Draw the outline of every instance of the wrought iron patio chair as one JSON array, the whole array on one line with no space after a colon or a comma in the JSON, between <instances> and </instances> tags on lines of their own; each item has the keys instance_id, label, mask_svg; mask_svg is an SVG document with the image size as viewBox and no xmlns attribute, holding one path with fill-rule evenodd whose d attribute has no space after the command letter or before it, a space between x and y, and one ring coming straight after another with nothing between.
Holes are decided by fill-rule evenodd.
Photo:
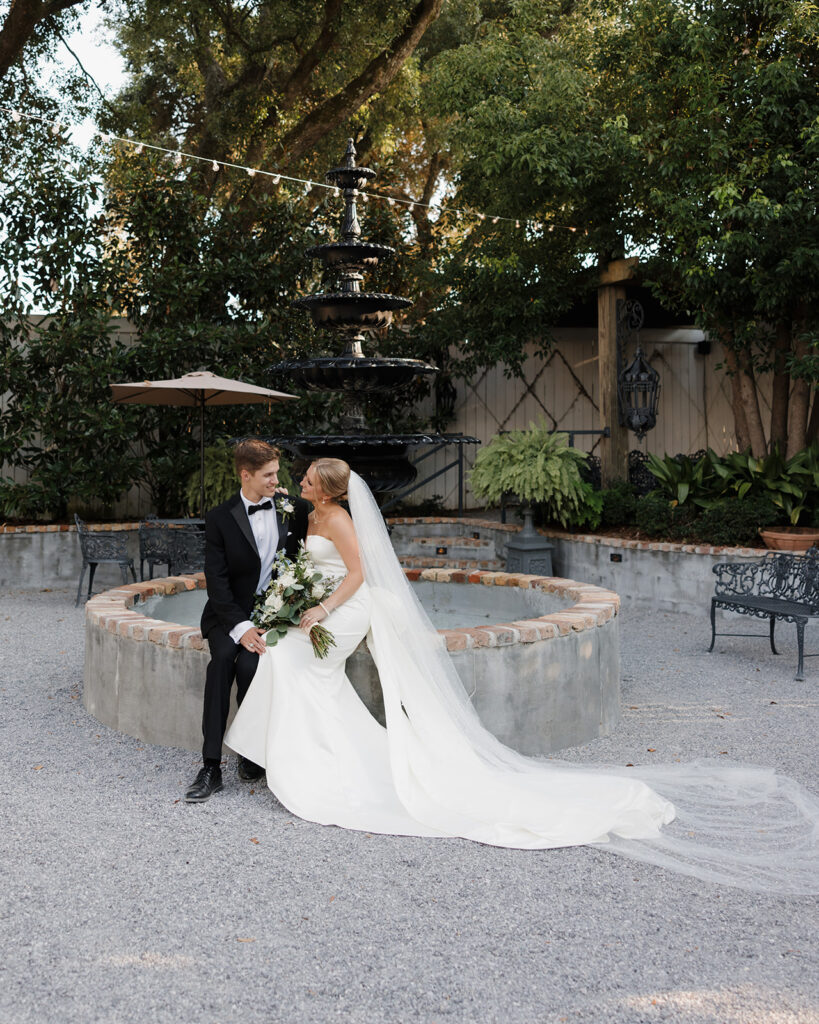
<instances>
[{"instance_id":1,"label":"wrought iron patio chair","mask_svg":"<svg viewBox=\"0 0 819 1024\"><path fill-rule=\"evenodd\" d=\"M123 583L127 583L129 569L135 583L136 577L133 558L127 553L127 536L123 533L102 532L89 530L86 523L75 514L75 520L82 553L83 563L79 581L75 606L79 606L84 576L88 567L89 573L88 589L86 600L91 596L94 577L97 565L106 563L119 565Z\"/></svg>"},{"instance_id":2,"label":"wrought iron patio chair","mask_svg":"<svg viewBox=\"0 0 819 1024\"><path fill-rule=\"evenodd\" d=\"M149 569L149 579L153 579L155 565L166 565L170 575L170 528L168 522L155 519L149 518L140 522L138 527L139 537L140 580L145 580L144 570L146 561Z\"/></svg>"},{"instance_id":3,"label":"wrought iron patio chair","mask_svg":"<svg viewBox=\"0 0 819 1024\"><path fill-rule=\"evenodd\" d=\"M204 570L205 544L205 534L198 526L177 526L169 529L169 551L170 555L169 570L169 575L175 575L198 572Z\"/></svg>"}]
</instances>

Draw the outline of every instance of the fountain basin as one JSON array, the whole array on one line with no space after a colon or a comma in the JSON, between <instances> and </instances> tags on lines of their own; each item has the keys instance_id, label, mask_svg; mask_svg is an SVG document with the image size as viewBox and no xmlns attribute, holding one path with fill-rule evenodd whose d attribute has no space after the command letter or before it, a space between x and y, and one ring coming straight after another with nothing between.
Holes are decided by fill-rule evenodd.
<instances>
[{"instance_id":1,"label":"fountain basin","mask_svg":"<svg viewBox=\"0 0 819 1024\"><path fill-rule=\"evenodd\" d=\"M268 372L279 378L286 379L297 387L304 387L309 390L341 390L347 393L363 393L393 391L405 388L421 377L437 374L437 367L419 360L388 357L351 356L319 357L281 362L270 367Z\"/></svg>"},{"instance_id":2,"label":"fountain basin","mask_svg":"<svg viewBox=\"0 0 819 1024\"><path fill-rule=\"evenodd\" d=\"M413 434L393 435L346 434L342 435L302 435L292 436L271 436L263 438L269 443L287 449L294 458L294 468L297 475L305 470L311 461L318 458L338 458L348 462L355 471L360 474L373 492L378 496L406 487L414 481L417 475L417 467L409 461L408 448L426 445L455 446L480 443L476 438L460 435Z\"/></svg>"},{"instance_id":3,"label":"fountain basin","mask_svg":"<svg viewBox=\"0 0 819 1024\"><path fill-rule=\"evenodd\" d=\"M409 580L418 581L456 667L485 726L508 745L528 754L546 754L608 734L619 719L619 673L618 596L610 591L570 580L502 573L431 569L406 571ZM88 711L104 724L150 743L198 751L201 745L201 712L208 648L196 625L196 603L192 592L205 589L202 573L117 587L91 599L86 606L86 649L83 700ZM383 722L383 701L374 665L364 642L348 661L347 672L358 694L374 716Z\"/></svg>"},{"instance_id":4,"label":"fountain basin","mask_svg":"<svg viewBox=\"0 0 819 1024\"><path fill-rule=\"evenodd\" d=\"M355 240L343 242L332 242L312 247L306 251L306 256L321 259L327 268L356 269L374 269L380 260L388 258L395 254L395 249L389 246Z\"/></svg>"},{"instance_id":5,"label":"fountain basin","mask_svg":"<svg viewBox=\"0 0 819 1024\"><path fill-rule=\"evenodd\" d=\"M316 326L326 328L359 331L365 329L371 330L387 328L391 323L393 311L406 308L413 304L410 300L384 293L343 291L308 295L293 301L290 305L309 311Z\"/></svg>"}]
</instances>

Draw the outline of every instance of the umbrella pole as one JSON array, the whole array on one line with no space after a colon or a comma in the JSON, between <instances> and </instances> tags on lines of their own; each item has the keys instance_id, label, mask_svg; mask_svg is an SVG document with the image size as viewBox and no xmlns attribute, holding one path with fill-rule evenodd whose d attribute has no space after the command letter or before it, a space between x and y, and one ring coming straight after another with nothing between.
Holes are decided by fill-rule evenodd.
<instances>
[{"instance_id":1,"label":"umbrella pole","mask_svg":"<svg viewBox=\"0 0 819 1024\"><path fill-rule=\"evenodd\" d=\"M204 464L205 442L204 434L205 416L205 399L203 394L200 400L200 518L204 518L205 512L205 501Z\"/></svg>"}]
</instances>

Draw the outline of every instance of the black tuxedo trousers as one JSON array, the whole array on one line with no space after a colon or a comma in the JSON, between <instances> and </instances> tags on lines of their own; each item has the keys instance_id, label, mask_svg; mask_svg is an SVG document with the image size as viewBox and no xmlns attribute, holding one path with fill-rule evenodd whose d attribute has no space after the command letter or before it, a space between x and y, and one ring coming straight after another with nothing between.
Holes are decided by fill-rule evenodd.
<instances>
[{"instance_id":1,"label":"black tuxedo trousers","mask_svg":"<svg viewBox=\"0 0 819 1024\"><path fill-rule=\"evenodd\" d=\"M261 562L244 504L238 492L233 498L209 511L206 516L205 573L208 597L201 619L201 633L208 640L211 658L207 669L203 705L203 760L216 762L220 760L229 711L231 690L235 678L237 689L237 701L241 703L256 671L259 657L233 641L229 634L234 627L250 617L261 570ZM299 544L307 534L309 503L299 498L287 497L295 510L284 518L275 511L279 533L278 548L291 557L296 557ZM273 515L274 511L260 511L255 515Z\"/></svg>"}]
</instances>

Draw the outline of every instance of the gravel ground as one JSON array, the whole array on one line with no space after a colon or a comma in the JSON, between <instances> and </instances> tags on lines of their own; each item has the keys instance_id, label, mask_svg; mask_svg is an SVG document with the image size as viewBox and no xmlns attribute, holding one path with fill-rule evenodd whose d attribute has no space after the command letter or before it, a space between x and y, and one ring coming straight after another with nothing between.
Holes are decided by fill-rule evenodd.
<instances>
[{"instance_id":1,"label":"gravel ground","mask_svg":"<svg viewBox=\"0 0 819 1024\"><path fill-rule=\"evenodd\" d=\"M239 784L231 758L224 791L199 807L180 800L199 763L190 753L147 745L101 726L82 707L83 614L66 591L0 594L3 781L2 792L2 966L0 1018L3 1024L146 1021L221 1024L265 1022L461 1022L631 1024L803 1024L819 1022L817 898L773 898L717 887L587 848L533 852L494 849L463 841L369 836L294 820L264 787ZM623 618L623 721L615 735L566 754L578 760L638 762L719 755L776 766L814 789L819 703L819 662L809 662L806 682L794 683L795 647L792 627L781 630L785 655L775 658L764 640L723 639L709 656L707 616L625 614Z\"/></svg>"}]
</instances>

